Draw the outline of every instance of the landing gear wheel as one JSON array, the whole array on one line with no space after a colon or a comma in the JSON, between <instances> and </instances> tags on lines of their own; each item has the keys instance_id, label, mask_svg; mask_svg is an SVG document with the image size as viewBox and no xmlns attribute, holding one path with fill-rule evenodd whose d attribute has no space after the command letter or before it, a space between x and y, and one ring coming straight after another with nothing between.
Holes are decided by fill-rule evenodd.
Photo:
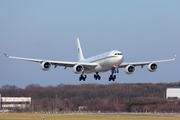
<instances>
[{"instance_id":1,"label":"landing gear wheel","mask_svg":"<svg viewBox=\"0 0 180 120\"><path fill-rule=\"evenodd\" d=\"M110 75L109 80L110 82L112 79L112 75Z\"/></svg>"},{"instance_id":2,"label":"landing gear wheel","mask_svg":"<svg viewBox=\"0 0 180 120\"><path fill-rule=\"evenodd\" d=\"M116 75L114 75L114 79L116 79Z\"/></svg>"},{"instance_id":3,"label":"landing gear wheel","mask_svg":"<svg viewBox=\"0 0 180 120\"><path fill-rule=\"evenodd\" d=\"M83 81L85 81L86 77L86 75L83 76Z\"/></svg>"},{"instance_id":4,"label":"landing gear wheel","mask_svg":"<svg viewBox=\"0 0 180 120\"><path fill-rule=\"evenodd\" d=\"M114 75L112 79L114 82L116 78L116 75Z\"/></svg>"},{"instance_id":5,"label":"landing gear wheel","mask_svg":"<svg viewBox=\"0 0 180 120\"><path fill-rule=\"evenodd\" d=\"M95 75L94 74L94 79L97 80L97 76Z\"/></svg>"},{"instance_id":6,"label":"landing gear wheel","mask_svg":"<svg viewBox=\"0 0 180 120\"><path fill-rule=\"evenodd\" d=\"M118 73L119 72L118 68L116 71L113 67L111 71L112 73L109 78L109 81L112 81L110 80L115 81L116 77L116 75L112 75L116 72Z\"/></svg>"},{"instance_id":7,"label":"landing gear wheel","mask_svg":"<svg viewBox=\"0 0 180 120\"><path fill-rule=\"evenodd\" d=\"M95 75L94 73L94 79L97 80L97 79L100 80L101 78L98 73L97 71Z\"/></svg>"},{"instance_id":8,"label":"landing gear wheel","mask_svg":"<svg viewBox=\"0 0 180 120\"><path fill-rule=\"evenodd\" d=\"M83 72L82 74L79 78L79 81L83 80L84 82L87 77L86 74L85 76Z\"/></svg>"},{"instance_id":9,"label":"landing gear wheel","mask_svg":"<svg viewBox=\"0 0 180 120\"><path fill-rule=\"evenodd\" d=\"M98 74L98 78L100 81L101 78Z\"/></svg>"}]
</instances>

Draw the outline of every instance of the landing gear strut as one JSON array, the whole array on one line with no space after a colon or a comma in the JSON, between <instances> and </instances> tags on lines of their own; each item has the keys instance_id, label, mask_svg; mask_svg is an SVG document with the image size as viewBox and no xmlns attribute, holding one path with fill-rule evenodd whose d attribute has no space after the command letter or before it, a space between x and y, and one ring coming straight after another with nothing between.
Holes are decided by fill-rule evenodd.
<instances>
[{"instance_id":1,"label":"landing gear strut","mask_svg":"<svg viewBox=\"0 0 180 120\"><path fill-rule=\"evenodd\" d=\"M118 67L116 67L111 69L114 69L114 73L119 73L119 71Z\"/></svg>"},{"instance_id":2,"label":"landing gear strut","mask_svg":"<svg viewBox=\"0 0 180 120\"><path fill-rule=\"evenodd\" d=\"M116 69L116 73L119 73L119 69L117 67Z\"/></svg>"},{"instance_id":3,"label":"landing gear strut","mask_svg":"<svg viewBox=\"0 0 180 120\"><path fill-rule=\"evenodd\" d=\"M86 74L85 76L83 71L79 78L79 81L83 80L84 82L87 77Z\"/></svg>"},{"instance_id":4,"label":"landing gear strut","mask_svg":"<svg viewBox=\"0 0 180 120\"><path fill-rule=\"evenodd\" d=\"M116 77L116 75L112 75L117 72L118 74L119 72L119 70L117 68L115 71L115 68L112 68L111 72L112 72L109 78L109 81L112 81L110 80L115 81Z\"/></svg>"},{"instance_id":5,"label":"landing gear strut","mask_svg":"<svg viewBox=\"0 0 180 120\"><path fill-rule=\"evenodd\" d=\"M98 73L97 71L95 75L94 73L94 77L96 81L97 79L100 80L101 78Z\"/></svg>"}]
</instances>

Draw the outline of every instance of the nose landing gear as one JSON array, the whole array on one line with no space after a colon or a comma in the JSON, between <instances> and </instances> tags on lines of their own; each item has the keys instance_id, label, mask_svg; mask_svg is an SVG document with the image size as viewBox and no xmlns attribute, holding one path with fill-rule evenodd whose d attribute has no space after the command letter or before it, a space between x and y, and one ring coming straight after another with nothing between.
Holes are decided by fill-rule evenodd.
<instances>
[{"instance_id":1,"label":"nose landing gear","mask_svg":"<svg viewBox=\"0 0 180 120\"><path fill-rule=\"evenodd\" d=\"M112 68L110 78L109 76L109 81L112 81L110 80L115 81L116 77L117 76L112 74L116 73L120 73L119 72L118 68Z\"/></svg>"},{"instance_id":2,"label":"nose landing gear","mask_svg":"<svg viewBox=\"0 0 180 120\"><path fill-rule=\"evenodd\" d=\"M110 75L109 80L109 81L113 80L111 81L115 81L116 77L116 75L112 76L114 75Z\"/></svg>"}]
</instances>

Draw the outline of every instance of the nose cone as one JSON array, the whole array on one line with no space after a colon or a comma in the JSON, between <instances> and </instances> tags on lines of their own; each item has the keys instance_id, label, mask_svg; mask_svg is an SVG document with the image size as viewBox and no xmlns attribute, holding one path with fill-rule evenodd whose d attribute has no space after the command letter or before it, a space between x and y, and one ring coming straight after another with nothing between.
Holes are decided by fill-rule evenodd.
<instances>
[{"instance_id":1,"label":"nose cone","mask_svg":"<svg viewBox=\"0 0 180 120\"><path fill-rule=\"evenodd\" d=\"M120 57L121 64L124 60L124 56L122 55L118 56Z\"/></svg>"},{"instance_id":2,"label":"nose cone","mask_svg":"<svg viewBox=\"0 0 180 120\"><path fill-rule=\"evenodd\" d=\"M120 64L124 61L124 59L123 55L119 55L117 61L118 59L117 63Z\"/></svg>"}]
</instances>

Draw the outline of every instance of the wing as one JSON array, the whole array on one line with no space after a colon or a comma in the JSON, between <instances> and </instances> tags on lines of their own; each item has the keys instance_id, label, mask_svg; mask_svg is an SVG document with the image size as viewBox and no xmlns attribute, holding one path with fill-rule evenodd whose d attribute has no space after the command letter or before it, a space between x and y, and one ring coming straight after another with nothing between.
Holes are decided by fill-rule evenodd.
<instances>
[{"instance_id":1,"label":"wing","mask_svg":"<svg viewBox=\"0 0 180 120\"><path fill-rule=\"evenodd\" d=\"M5 52L4 55L9 58L23 60L27 61L36 62L43 63L45 61L51 63L53 65L55 65L55 67L60 66L64 66L65 68L70 67L72 67L78 64L82 65L85 69L90 69L94 68L99 64L95 63L85 63L73 62L59 61L45 60L36 59L24 58L18 57L8 56Z\"/></svg>"},{"instance_id":2,"label":"wing","mask_svg":"<svg viewBox=\"0 0 180 120\"><path fill-rule=\"evenodd\" d=\"M175 57L172 59L162 60L154 61L140 62L124 63L120 64L119 67L119 68L123 68L129 65L137 66L141 66L144 67L142 66L147 65L151 63L156 63L163 62L174 61L176 57L176 54Z\"/></svg>"}]
</instances>

